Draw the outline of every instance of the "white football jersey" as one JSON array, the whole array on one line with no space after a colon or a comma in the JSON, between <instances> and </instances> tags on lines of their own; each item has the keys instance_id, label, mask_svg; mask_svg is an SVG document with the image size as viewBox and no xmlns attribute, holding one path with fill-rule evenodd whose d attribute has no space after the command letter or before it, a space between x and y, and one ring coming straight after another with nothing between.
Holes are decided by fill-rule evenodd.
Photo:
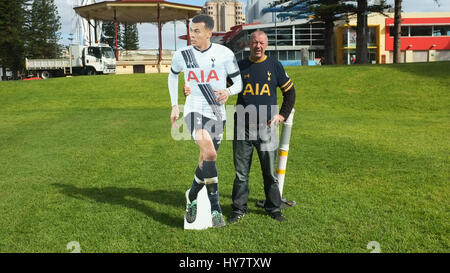
<instances>
[{"instance_id":1,"label":"white football jersey","mask_svg":"<svg viewBox=\"0 0 450 273\"><path fill-rule=\"evenodd\" d=\"M183 70L185 83L191 88L191 94L187 96L184 108L184 116L191 112L197 112L208 118L216 120L226 120L225 106L216 100L216 95L213 90L225 90L227 86L227 76L233 78L240 75L239 68L235 56L231 50L224 46L212 42L208 49L201 51L193 46L188 46L176 51L172 60L171 73L177 75ZM178 93L178 90L169 90L172 98L172 105L174 105L173 91Z\"/></svg>"}]
</instances>

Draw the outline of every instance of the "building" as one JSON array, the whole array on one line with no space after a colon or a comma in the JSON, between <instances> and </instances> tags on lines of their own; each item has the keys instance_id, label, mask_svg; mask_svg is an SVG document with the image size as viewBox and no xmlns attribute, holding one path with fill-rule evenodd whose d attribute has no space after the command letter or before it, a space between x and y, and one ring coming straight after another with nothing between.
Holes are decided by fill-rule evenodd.
<instances>
[{"instance_id":1,"label":"building","mask_svg":"<svg viewBox=\"0 0 450 273\"><path fill-rule=\"evenodd\" d=\"M450 12L426 12L421 13L402 13L402 23L401 56L402 62L426 62L450 60ZM369 59L371 63L393 63L393 37L394 13L389 13L385 15L373 13L368 15L369 36L368 39ZM345 22L338 22L335 32L337 48L336 55L338 64L352 64L356 55L356 16L352 16Z\"/></svg>"},{"instance_id":2,"label":"building","mask_svg":"<svg viewBox=\"0 0 450 273\"><path fill-rule=\"evenodd\" d=\"M296 66L301 65L301 60L309 60L310 65L316 64L324 54L324 24L321 22L310 22L306 19L288 20L283 20L277 17L277 13L273 12L263 13L262 10L268 7L275 0L247 0L246 11L246 24L233 27L223 38L223 43L235 52L237 59L240 60L248 57L250 52L247 42L252 32L256 30L262 30L267 34L269 44L265 54L278 59L284 65L292 65Z\"/></svg>"},{"instance_id":3,"label":"building","mask_svg":"<svg viewBox=\"0 0 450 273\"><path fill-rule=\"evenodd\" d=\"M262 30L267 34L269 44L266 51L267 55L278 59L284 65L301 65L301 61L302 51L308 53L307 57L310 65L317 63L324 54L324 25L320 22L310 22L306 19L299 19L299 20L269 23L264 24L258 23L247 24L233 27L231 31L226 34L223 39L225 45L235 52L237 59L241 60L248 57L250 51L247 45L251 33L256 30Z\"/></svg>"},{"instance_id":4,"label":"building","mask_svg":"<svg viewBox=\"0 0 450 273\"><path fill-rule=\"evenodd\" d=\"M257 22L265 24L266 23L271 23L275 22L275 13L267 13L263 14L261 9L268 7L270 3L274 2L274 0L247 0L246 11L246 23L249 24L255 23Z\"/></svg>"},{"instance_id":5,"label":"building","mask_svg":"<svg viewBox=\"0 0 450 273\"><path fill-rule=\"evenodd\" d=\"M267 33L269 40L268 55L276 57L285 65L297 65L300 60L300 51L306 49L309 53L309 61L316 61L324 55L324 24L317 21L313 23L306 19L280 21L275 12L263 14L262 9L266 8L274 0L248 0L246 8L247 24L235 27L222 38L225 44L235 51L238 59L246 58L250 52L246 44L252 31L260 29ZM402 36L401 40L402 62L421 62L450 60L450 12L423 12L419 13L402 13ZM394 15L392 12L385 15L377 13L368 14L368 58L370 63L393 63L393 37L392 32ZM345 20L335 22L334 40L336 47L334 56L338 64L351 64L356 62L356 15L349 17Z\"/></svg>"},{"instance_id":6,"label":"building","mask_svg":"<svg viewBox=\"0 0 450 273\"><path fill-rule=\"evenodd\" d=\"M243 11L243 5L241 1L235 0L210 0L205 3L203 10L203 14L207 14L213 18L215 22L213 32L225 32L229 31L232 27L236 25L240 25L245 23L245 15Z\"/></svg>"}]
</instances>

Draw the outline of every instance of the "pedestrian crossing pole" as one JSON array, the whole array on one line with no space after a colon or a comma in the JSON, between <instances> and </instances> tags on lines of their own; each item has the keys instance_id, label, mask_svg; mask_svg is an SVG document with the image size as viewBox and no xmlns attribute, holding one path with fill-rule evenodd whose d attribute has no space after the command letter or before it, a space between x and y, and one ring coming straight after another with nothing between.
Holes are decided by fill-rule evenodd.
<instances>
[{"instance_id":1,"label":"pedestrian crossing pole","mask_svg":"<svg viewBox=\"0 0 450 273\"><path fill-rule=\"evenodd\" d=\"M282 127L282 131L278 151L278 156L276 172L279 185L280 195L283 196L283 190L285 178L287 162L288 156L291 133L293 124L293 120L295 109L292 110L287 120L283 123Z\"/></svg>"},{"instance_id":2,"label":"pedestrian crossing pole","mask_svg":"<svg viewBox=\"0 0 450 273\"><path fill-rule=\"evenodd\" d=\"M279 185L279 189L281 198L282 198L281 209L292 207L296 205L296 201L289 201L282 197L283 195L283 190L285 179L287 162L289 150L289 146L292 128L295 109L292 110L288 118L282 125L282 129L279 146L278 147L278 158L277 163L276 174ZM257 200L257 206L263 208L264 208L265 200Z\"/></svg>"}]
</instances>

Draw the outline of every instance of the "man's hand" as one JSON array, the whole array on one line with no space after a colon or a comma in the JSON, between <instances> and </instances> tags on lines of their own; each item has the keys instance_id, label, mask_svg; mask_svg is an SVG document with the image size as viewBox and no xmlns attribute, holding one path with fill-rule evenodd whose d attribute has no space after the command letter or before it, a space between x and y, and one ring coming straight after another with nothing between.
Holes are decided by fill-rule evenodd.
<instances>
[{"instance_id":1,"label":"man's hand","mask_svg":"<svg viewBox=\"0 0 450 273\"><path fill-rule=\"evenodd\" d=\"M189 86L185 84L184 87L184 94L186 97L190 95L191 94L191 90Z\"/></svg>"},{"instance_id":2,"label":"man's hand","mask_svg":"<svg viewBox=\"0 0 450 273\"><path fill-rule=\"evenodd\" d=\"M229 97L230 96L230 92L227 90L214 90L215 94L216 92L216 97L217 97L216 101L220 102L221 104L225 104Z\"/></svg>"},{"instance_id":3,"label":"man's hand","mask_svg":"<svg viewBox=\"0 0 450 273\"><path fill-rule=\"evenodd\" d=\"M176 122L176 121L179 117L179 110L177 105L173 105L175 106L172 106L172 110L170 118L171 118L171 122L173 127L178 128L178 127L175 122Z\"/></svg>"},{"instance_id":4,"label":"man's hand","mask_svg":"<svg viewBox=\"0 0 450 273\"><path fill-rule=\"evenodd\" d=\"M279 124L285 121L285 119L282 115L278 114L276 115L272 118L273 119L269 121L269 127L272 127L274 125L279 126Z\"/></svg>"}]
</instances>

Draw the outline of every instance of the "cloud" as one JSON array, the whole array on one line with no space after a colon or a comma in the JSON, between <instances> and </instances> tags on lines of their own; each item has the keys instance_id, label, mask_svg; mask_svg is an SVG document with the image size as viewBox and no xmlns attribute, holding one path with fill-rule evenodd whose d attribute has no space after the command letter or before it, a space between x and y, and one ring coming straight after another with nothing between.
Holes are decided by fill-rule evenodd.
<instances>
[{"instance_id":1,"label":"cloud","mask_svg":"<svg viewBox=\"0 0 450 273\"><path fill-rule=\"evenodd\" d=\"M60 31L62 35L62 39L61 43L65 44L69 44L69 40L70 34L74 32L73 26L72 26L74 22L77 18L77 16L73 8L78 1L74 0L73 1L69 0L56 0L55 3L58 9L58 15L62 18L60 19L61 25L61 29Z\"/></svg>"},{"instance_id":2,"label":"cloud","mask_svg":"<svg viewBox=\"0 0 450 273\"><path fill-rule=\"evenodd\" d=\"M446 0L438 0L439 5L433 0L406 0L402 1L402 8L403 12L450 12L450 1ZM394 6L394 0L387 0L388 4Z\"/></svg>"}]
</instances>

